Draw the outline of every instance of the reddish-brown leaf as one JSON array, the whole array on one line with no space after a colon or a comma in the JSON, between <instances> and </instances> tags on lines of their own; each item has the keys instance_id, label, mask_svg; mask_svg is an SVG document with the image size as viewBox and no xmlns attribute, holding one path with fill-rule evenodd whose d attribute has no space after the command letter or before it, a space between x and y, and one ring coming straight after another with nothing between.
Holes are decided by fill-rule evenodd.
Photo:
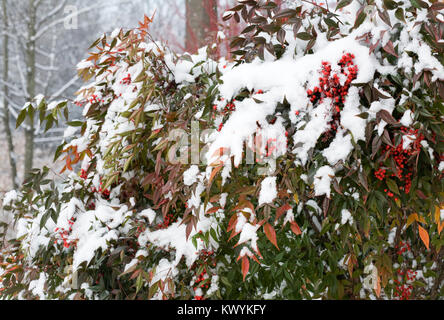
<instances>
[{"instance_id":1,"label":"reddish-brown leaf","mask_svg":"<svg viewBox=\"0 0 444 320\"><path fill-rule=\"evenodd\" d=\"M382 119L387 123L393 125L398 123L396 119L386 110L383 109L378 112L377 115L378 116Z\"/></svg>"},{"instance_id":2,"label":"reddish-brown leaf","mask_svg":"<svg viewBox=\"0 0 444 320\"><path fill-rule=\"evenodd\" d=\"M228 225L227 232L228 232L233 229L234 229L237 223L238 216L236 215L238 214L234 214L230 219Z\"/></svg>"},{"instance_id":3,"label":"reddish-brown leaf","mask_svg":"<svg viewBox=\"0 0 444 320\"><path fill-rule=\"evenodd\" d=\"M301 235L302 233L298 224L294 221L292 222L291 223L291 229L293 232L294 233L297 235Z\"/></svg>"},{"instance_id":4,"label":"reddish-brown leaf","mask_svg":"<svg viewBox=\"0 0 444 320\"><path fill-rule=\"evenodd\" d=\"M267 237L272 244L278 249L279 249L278 244L277 246L276 234L275 230L271 224L267 223L262 227L264 227L264 231Z\"/></svg>"},{"instance_id":5,"label":"reddish-brown leaf","mask_svg":"<svg viewBox=\"0 0 444 320\"><path fill-rule=\"evenodd\" d=\"M220 209L222 208L219 206L216 207L214 207L210 209L205 213L207 214L211 214L216 212Z\"/></svg>"},{"instance_id":6,"label":"reddish-brown leaf","mask_svg":"<svg viewBox=\"0 0 444 320\"><path fill-rule=\"evenodd\" d=\"M210 176L209 181L209 185L211 185L212 181L216 175L222 168L223 166L221 165L219 166L214 168Z\"/></svg>"},{"instance_id":7,"label":"reddish-brown leaf","mask_svg":"<svg viewBox=\"0 0 444 320\"><path fill-rule=\"evenodd\" d=\"M247 256L243 256L242 261L242 267L243 281L245 281L246 276L249 270L249 264L250 266L249 260Z\"/></svg>"},{"instance_id":8,"label":"reddish-brown leaf","mask_svg":"<svg viewBox=\"0 0 444 320\"><path fill-rule=\"evenodd\" d=\"M386 45L383 48L386 52L396 57L398 57L398 56L395 51L393 44L391 41L388 41Z\"/></svg>"},{"instance_id":9,"label":"reddish-brown leaf","mask_svg":"<svg viewBox=\"0 0 444 320\"><path fill-rule=\"evenodd\" d=\"M417 189L416 192L417 194L421 199L425 200L427 199L427 195L426 197L425 195L421 190Z\"/></svg>"},{"instance_id":10,"label":"reddish-brown leaf","mask_svg":"<svg viewBox=\"0 0 444 320\"><path fill-rule=\"evenodd\" d=\"M189 236L192 230L193 224L190 222L189 222L186 227L186 240L188 241Z\"/></svg>"},{"instance_id":11,"label":"reddish-brown leaf","mask_svg":"<svg viewBox=\"0 0 444 320\"><path fill-rule=\"evenodd\" d=\"M142 269L137 269L139 270L134 271L130 278L130 280L133 280L134 279L141 273Z\"/></svg>"},{"instance_id":12,"label":"reddish-brown leaf","mask_svg":"<svg viewBox=\"0 0 444 320\"><path fill-rule=\"evenodd\" d=\"M290 210L293 208L287 203L285 204L276 210L276 220L275 218L276 222L283 214L289 210Z\"/></svg>"}]
</instances>

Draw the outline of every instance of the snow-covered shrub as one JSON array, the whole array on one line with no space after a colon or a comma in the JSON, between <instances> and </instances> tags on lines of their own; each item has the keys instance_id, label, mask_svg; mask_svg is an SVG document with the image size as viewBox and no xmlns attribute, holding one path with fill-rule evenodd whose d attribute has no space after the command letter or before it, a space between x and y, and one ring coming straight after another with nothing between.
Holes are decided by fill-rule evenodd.
<instances>
[{"instance_id":1,"label":"snow-covered shrub","mask_svg":"<svg viewBox=\"0 0 444 320\"><path fill-rule=\"evenodd\" d=\"M92 44L97 50L78 65L80 75L91 82L79 90L75 104L83 109L84 120L71 121L55 157L63 157L69 172L60 187L45 178L48 170L35 170L20 190L10 194L4 209L15 215L16 236L3 251L1 298L79 299L256 298L314 299L319 298L443 298L443 233L443 107L444 89L443 4L423 1L340 1L335 10L301 1L292 1L289 8L280 10L272 1L240 1L224 18L244 19L248 26L231 44L238 59L233 62L211 58L214 47L201 49L197 55L177 56L147 34L148 18L134 31L117 30ZM38 98L23 110L18 120L36 114L49 128L67 106L66 102L48 104Z\"/></svg>"}]
</instances>

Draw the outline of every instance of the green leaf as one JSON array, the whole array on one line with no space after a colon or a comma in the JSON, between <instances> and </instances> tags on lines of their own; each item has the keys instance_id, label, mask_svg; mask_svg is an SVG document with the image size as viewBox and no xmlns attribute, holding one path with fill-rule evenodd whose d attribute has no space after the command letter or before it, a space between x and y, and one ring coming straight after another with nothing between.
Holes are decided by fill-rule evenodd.
<instances>
[{"instance_id":1,"label":"green leaf","mask_svg":"<svg viewBox=\"0 0 444 320\"><path fill-rule=\"evenodd\" d=\"M397 185L395 181L392 180L387 178L386 181L387 185L391 191L399 195L400 193Z\"/></svg>"},{"instance_id":2,"label":"green leaf","mask_svg":"<svg viewBox=\"0 0 444 320\"><path fill-rule=\"evenodd\" d=\"M113 183L117 181L118 177L118 173L114 173L107 181L104 185L103 188L103 190L107 190Z\"/></svg>"},{"instance_id":3,"label":"green leaf","mask_svg":"<svg viewBox=\"0 0 444 320\"><path fill-rule=\"evenodd\" d=\"M398 3L392 0L384 0L384 4L387 9L391 10L395 9L398 5Z\"/></svg>"},{"instance_id":4,"label":"green leaf","mask_svg":"<svg viewBox=\"0 0 444 320\"><path fill-rule=\"evenodd\" d=\"M135 156L135 154L131 155L126 161L123 169L123 172L126 172L133 159Z\"/></svg>"},{"instance_id":5,"label":"green leaf","mask_svg":"<svg viewBox=\"0 0 444 320\"><path fill-rule=\"evenodd\" d=\"M157 291L158 291L158 287L159 281L158 281L152 285L149 289L148 297L151 298L152 298Z\"/></svg>"},{"instance_id":6,"label":"green leaf","mask_svg":"<svg viewBox=\"0 0 444 320\"><path fill-rule=\"evenodd\" d=\"M136 281L136 295L139 292L143 285L143 278L142 273L140 273Z\"/></svg>"},{"instance_id":7,"label":"green leaf","mask_svg":"<svg viewBox=\"0 0 444 320\"><path fill-rule=\"evenodd\" d=\"M429 8L428 7L428 4L423 1L419 0L410 0L410 1L412 5L413 6L418 9L424 8L425 9Z\"/></svg>"},{"instance_id":8,"label":"green leaf","mask_svg":"<svg viewBox=\"0 0 444 320\"><path fill-rule=\"evenodd\" d=\"M55 152L54 159L53 161L55 162L61 154L61 153L63 150L65 144L62 144L58 146Z\"/></svg>"},{"instance_id":9,"label":"green leaf","mask_svg":"<svg viewBox=\"0 0 444 320\"><path fill-rule=\"evenodd\" d=\"M355 29L359 27L365 20L366 16L366 13L362 12L357 16L357 17L355 21L355 23L353 27L353 29Z\"/></svg>"},{"instance_id":10,"label":"green leaf","mask_svg":"<svg viewBox=\"0 0 444 320\"><path fill-rule=\"evenodd\" d=\"M284 9L273 17L273 19L286 18L288 18L296 16L297 12L296 10L292 9Z\"/></svg>"},{"instance_id":11,"label":"green leaf","mask_svg":"<svg viewBox=\"0 0 444 320\"><path fill-rule=\"evenodd\" d=\"M363 112L357 115L356 116L361 118L363 119L367 119L369 115L368 112Z\"/></svg>"},{"instance_id":12,"label":"green leaf","mask_svg":"<svg viewBox=\"0 0 444 320\"><path fill-rule=\"evenodd\" d=\"M192 237L192 242L193 246L197 249L197 234Z\"/></svg>"},{"instance_id":13,"label":"green leaf","mask_svg":"<svg viewBox=\"0 0 444 320\"><path fill-rule=\"evenodd\" d=\"M335 11L336 11L347 6L352 3L352 0L341 0L336 7Z\"/></svg>"},{"instance_id":14,"label":"green leaf","mask_svg":"<svg viewBox=\"0 0 444 320\"><path fill-rule=\"evenodd\" d=\"M96 39L88 49L92 49L93 47L97 46L102 39L102 37L97 39Z\"/></svg>"},{"instance_id":15,"label":"green leaf","mask_svg":"<svg viewBox=\"0 0 444 320\"><path fill-rule=\"evenodd\" d=\"M337 23L333 20L329 18L325 18L324 21L330 28L336 28L338 27Z\"/></svg>"},{"instance_id":16,"label":"green leaf","mask_svg":"<svg viewBox=\"0 0 444 320\"><path fill-rule=\"evenodd\" d=\"M269 2L261 6L261 9L273 9L277 7L277 4L273 2Z\"/></svg>"},{"instance_id":17,"label":"green leaf","mask_svg":"<svg viewBox=\"0 0 444 320\"><path fill-rule=\"evenodd\" d=\"M297 34L296 37L302 40L307 41L311 39L312 39L312 35L309 33L305 32L301 32Z\"/></svg>"},{"instance_id":18,"label":"green leaf","mask_svg":"<svg viewBox=\"0 0 444 320\"><path fill-rule=\"evenodd\" d=\"M51 215L51 210L48 210L42 217L40 221L40 229L41 229L45 226L47 221Z\"/></svg>"},{"instance_id":19,"label":"green leaf","mask_svg":"<svg viewBox=\"0 0 444 320\"><path fill-rule=\"evenodd\" d=\"M22 124L26 117L27 113L27 109L22 109L17 118L16 127L16 129Z\"/></svg>"},{"instance_id":20,"label":"green leaf","mask_svg":"<svg viewBox=\"0 0 444 320\"><path fill-rule=\"evenodd\" d=\"M399 20L405 22L404 12L403 8L398 8L395 12L395 17Z\"/></svg>"},{"instance_id":21,"label":"green leaf","mask_svg":"<svg viewBox=\"0 0 444 320\"><path fill-rule=\"evenodd\" d=\"M50 113L46 118L46 123L44 131L45 133L53 126L54 120L53 116Z\"/></svg>"},{"instance_id":22,"label":"green leaf","mask_svg":"<svg viewBox=\"0 0 444 320\"><path fill-rule=\"evenodd\" d=\"M70 121L72 122L67 122L67 126L68 125L72 127L80 127L84 124L83 123L82 121Z\"/></svg>"},{"instance_id":23,"label":"green leaf","mask_svg":"<svg viewBox=\"0 0 444 320\"><path fill-rule=\"evenodd\" d=\"M35 110L33 106L31 105L29 105L28 108L28 115L30 119L31 122L33 122L34 118L34 114Z\"/></svg>"}]
</instances>

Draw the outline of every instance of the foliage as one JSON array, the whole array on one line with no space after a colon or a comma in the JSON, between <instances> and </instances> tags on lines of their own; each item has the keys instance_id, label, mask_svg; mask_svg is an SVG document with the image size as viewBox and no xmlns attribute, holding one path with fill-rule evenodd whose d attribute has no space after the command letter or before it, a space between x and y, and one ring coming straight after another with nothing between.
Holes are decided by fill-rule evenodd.
<instances>
[{"instance_id":1,"label":"foliage","mask_svg":"<svg viewBox=\"0 0 444 320\"><path fill-rule=\"evenodd\" d=\"M270 1L265 2L241 1L223 17L246 20L248 27L230 43L238 59L231 65L211 60L211 49L201 49L198 55L179 57L151 39L147 31L150 21L147 16L138 29L101 37L93 45L97 50L79 65L79 74L91 83L79 90L76 104L83 107L84 120L69 122L70 127L81 129L76 137L58 148L56 158L64 156L65 170L72 171L58 187L45 178L48 170L35 170L19 192L10 195L4 209L13 214L17 222L17 236L3 252L1 298L98 299L204 298L243 299L281 298L290 299L397 299L435 299L444 297L443 233L442 211L444 200L442 175L444 91L442 31L442 4L423 1L340 1L335 11L303 1L295 1L295 7L282 9ZM169 154L178 154L175 131L193 132L193 121L198 121L200 130L214 129L200 136L201 148L209 140L216 147L247 103L257 103L258 112L267 106L274 79L270 79L270 88L234 88L232 96L225 94L230 86L227 69L240 70L244 67L314 56L329 43L352 38L370 50L365 57L340 51L341 60L331 61L326 56L303 86L307 107L295 106L289 92L257 123L260 129L284 127L280 134L289 139L276 161L276 169L270 177L259 175L267 161L248 164L238 162L232 149L220 147L214 155L226 161L193 165L169 161ZM326 108L330 116L306 157L297 137L309 126L319 108ZM363 138L345 126L346 112L352 103L358 112L352 116L363 124ZM327 150L343 137L352 146L344 157L336 161ZM355 82L365 72L362 62L379 64L368 82ZM271 201L262 201L268 182L277 194ZM31 104L23 115L41 109L45 118L48 107ZM277 146L267 143L262 150L267 158ZM59 105L47 120L52 122L66 105ZM408 47L409 40L418 41L418 47Z\"/></svg>"}]
</instances>

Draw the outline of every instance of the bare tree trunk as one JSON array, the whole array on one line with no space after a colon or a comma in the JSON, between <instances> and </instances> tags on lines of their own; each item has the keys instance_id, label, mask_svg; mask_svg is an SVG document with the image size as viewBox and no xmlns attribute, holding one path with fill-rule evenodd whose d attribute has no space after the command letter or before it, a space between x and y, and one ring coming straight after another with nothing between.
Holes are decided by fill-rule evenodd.
<instances>
[{"instance_id":1,"label":"bare tree trunk","mask_svg":"<svg viewBox=\"0 0 444 320\"><path fill-rule=\"evenodd\" d=\"M9 47L8 49L9 41L9 36L7 32L9 28L8 19L7 9L7 5L6 0L2 0L3 22L3 28L4 32L3 41L3 58L4 62L3 67L3 79L4 83L3 92L3 120L4 124L7 143L8 151L7 149L10 164L12 184L13 188L16 189L18 185L17 180L16 157L15 157L10 126L9 104L7 99L8 95L8 88L7 84L9 79Z\"/></svg>"},{"instance_id":2,"label":"bare tree trunk","mask_svg":"<svg viewBox=\"0 0 444 320\"><path fill-rule=\"evenodd\" d=\"M34 37L36 33L35 29L36 27L36 9L35 0L29 0L28 5L29 14L27 42L26 43L26 67L27 91L28 95L27 100L30 101L35 97L35 88L36 82L35 78L36 74L36 56L35 41ZM27 127L25 130L25 155L24 172L25 180L33 165L34 145L34 121L28 117L27 122Z\"/></svg>"},{"instance_id":3,"label":"bare tree trunk","mask_svg":"<svg viewBox=\"0 0 444 320\"><path fill-rule=\"evenodd\" d=\"M201 47L209 43L208 39L211 35L211 33L216 33L217 29L217 0L186 0L186 41L185 46L187 51L194 54Z\"/></svg>"}]
</instances>

